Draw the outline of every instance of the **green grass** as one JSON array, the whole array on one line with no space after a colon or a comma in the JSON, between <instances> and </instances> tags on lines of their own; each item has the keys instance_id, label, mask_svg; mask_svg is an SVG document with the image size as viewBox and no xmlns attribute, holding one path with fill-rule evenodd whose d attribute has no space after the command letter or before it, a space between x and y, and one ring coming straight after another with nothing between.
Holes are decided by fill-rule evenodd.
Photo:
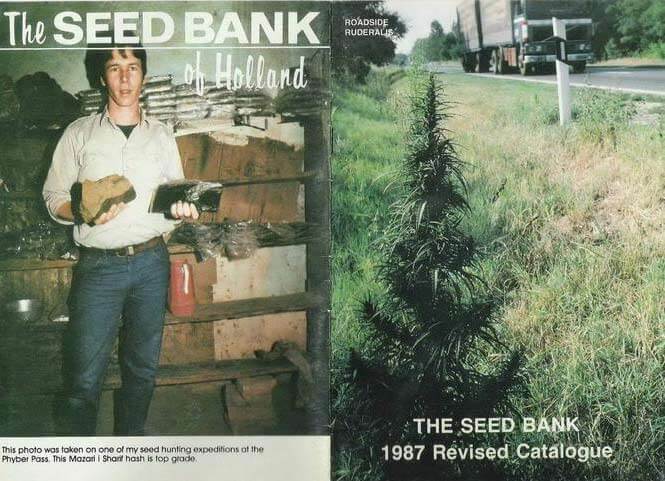
<instances>
[{"instance_id":1,"label":"green grass","mask_svg":"<svg viewBox=\"0 0 665 481\"><path fill-rule=\"evenodd\" d=\"M514 399L517 412L526 417L580 416L580 433L509 434L508 443L596 445L611 445L616 452L613 462L510 462L516 479L588 480L654 480L665 471L662 454L665 444L665 229L665 140L658 126L631 125L624 114L632 108L626 99L574 91L578 122L565 128L557 125L555 87L453 75L441 76L454 117L448 121L464 161L471 211L464 228L475 237L483 256L476 269L501 301L501 336L511 345L523 347L525 354L526 396ZM396 198L399 163L404 153L404 104L406 81L400 80L383 101L353 89L337 90L334 106L333 209L333 379L338 379L339 369L351 348L362 350L367 338L356 318L357 301L367 292L381 292L374 270L381 259L376 247L387 221L388 207ZM342 467L348 479L366 479L345 460Z\"/></svg>"},{"instance_id":2,"label":"green grass","mask_svg":"<svg viewBox=\"0 0 665 481\"><path fill-rule=\"evenodd\" d=\"M387 206L395 199L390 186L395 180L396 170L404 151L402 133L396 113L389 104L347 89L337 89L335 95L333 136L334 146L333 179L334 184L332 225L333 235L333 311L335 319L332 336L335 341L333 347L333 357L336 361L348 354L348 347L362 347L364 334L355 323L355 311L360 300L369 292L376 292L380 289L375 278L375 268L379 259L375 243L387 221Z\"/></svg>"}]
</instances>

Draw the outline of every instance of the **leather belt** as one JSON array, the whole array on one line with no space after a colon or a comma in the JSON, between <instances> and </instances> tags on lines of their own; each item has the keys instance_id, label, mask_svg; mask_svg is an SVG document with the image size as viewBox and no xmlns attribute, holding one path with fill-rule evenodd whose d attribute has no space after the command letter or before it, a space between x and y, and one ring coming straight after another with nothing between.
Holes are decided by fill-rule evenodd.
<instances>
[{"instance_id":1,"label":"leather belt","mask_svg":"<svg viewBox=\"0 0 665 481\"><path fill-rule=\"evenodd\" d=\"M158 246L164 243L163 237L159 236L145 242L115 249L104 249L82 246L79 247L82 253L89 254L106 255L125 256L132 256L141 252Z\"/></svg>"}]
</instances>

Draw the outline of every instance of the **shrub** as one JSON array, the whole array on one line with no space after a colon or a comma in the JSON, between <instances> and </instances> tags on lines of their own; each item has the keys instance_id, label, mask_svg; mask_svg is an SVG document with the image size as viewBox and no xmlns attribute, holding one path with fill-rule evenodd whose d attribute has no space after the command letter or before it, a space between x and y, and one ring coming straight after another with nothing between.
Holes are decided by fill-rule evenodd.
<instances>
[{"instance_id":1,"label":"shrub","mask_svg":"<svg viewBox=\"0 0 665 481\"><path fill-rule=\"evenodd\" d=\"M640 55L647 58L665 59L665 42L661 42L657 43L653 43L648 46Z\"/></svg>"}]
</instances>

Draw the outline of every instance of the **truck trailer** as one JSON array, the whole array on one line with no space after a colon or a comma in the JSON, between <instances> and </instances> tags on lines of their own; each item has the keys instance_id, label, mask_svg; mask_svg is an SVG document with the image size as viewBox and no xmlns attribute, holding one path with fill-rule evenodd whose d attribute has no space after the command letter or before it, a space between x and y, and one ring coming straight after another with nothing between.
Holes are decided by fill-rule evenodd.
<instances>
[{"instance_id":1,"label":"truck trailer","mask_svg":"<svg viewBox=\"0 0 665 481\"><path fill-rule=\"evenodd\" d=\"M593 61L592 41L593 25L591 14L591 2L587 0L462 0L457 7L457 22L464 48L461 59L464 72L484 72L491 71L497 74L502 74L517 68L522 75L528 75L546 66L553 66L556 59L556 43L553 37L552 17L562 20L566 27L566 62L578 73L585 71L587 62Z\"/></svg>"}]
</instances>

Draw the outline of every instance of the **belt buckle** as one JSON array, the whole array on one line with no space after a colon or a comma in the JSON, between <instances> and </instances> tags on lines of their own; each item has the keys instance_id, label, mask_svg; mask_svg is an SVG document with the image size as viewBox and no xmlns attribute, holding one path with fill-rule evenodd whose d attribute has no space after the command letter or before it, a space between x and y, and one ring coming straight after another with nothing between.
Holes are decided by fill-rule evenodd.
<instances>
[{"instance_id":1,"label":"belt buckle","mask_svg":"<svg viewBox=\"0 0 665 481\"><path fill-rule=\"evenodd\" d=\"M133 256L135 253L134 246L128 246L126 247L117 249L114 254L118 257L124 257Z\"/></svg>"}]
</instances>

